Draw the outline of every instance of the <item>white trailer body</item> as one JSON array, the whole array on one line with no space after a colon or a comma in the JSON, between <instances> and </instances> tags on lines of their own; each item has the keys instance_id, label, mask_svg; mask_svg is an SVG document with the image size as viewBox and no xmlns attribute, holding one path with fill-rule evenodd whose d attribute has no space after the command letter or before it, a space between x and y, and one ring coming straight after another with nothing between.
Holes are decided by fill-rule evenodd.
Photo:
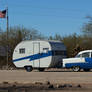
<instances>
[{"instance_id":1,"label":"white trailer body","mask_svg":"<svg viewBox=\"0 0 92 92\"><path fill-rule=\"evenodd\" d=\"M37 40L35 41L23 41L18 44L14 50L13 55L13 63L14 63L16 67L21 68L27 66L32 66L34 68L46 68L53 67L51 68L56 67L60 67L62 63L62 58L65 58L66 56L66 48L62 42L58 41L45 41Z\"/></svg>"}]
</instances>

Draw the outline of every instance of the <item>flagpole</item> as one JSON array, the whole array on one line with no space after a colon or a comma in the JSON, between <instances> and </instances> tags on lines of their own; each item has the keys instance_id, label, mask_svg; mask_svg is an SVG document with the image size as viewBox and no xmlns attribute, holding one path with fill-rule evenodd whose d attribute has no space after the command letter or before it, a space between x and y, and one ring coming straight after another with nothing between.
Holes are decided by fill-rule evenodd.
<instances>
[{"instance_id":1,"label":"flagpole","mask_svg":"<svg viewBox=\"0 0 92 92\"><path fill-rule=\"evenodd\" d=\"M6 32L7 44L7 58L6 56L7 60L7 70L9 67L8 62L9 64L8 59L8 53L9 55L8 50L9 50L8 43L8 36L9 28L9 24L8 11L8 6L6 9L7 14L6 12L7 16L6 14L6 19L7 23L6 24L7 28Z\"/></svg>"}]
</instances>

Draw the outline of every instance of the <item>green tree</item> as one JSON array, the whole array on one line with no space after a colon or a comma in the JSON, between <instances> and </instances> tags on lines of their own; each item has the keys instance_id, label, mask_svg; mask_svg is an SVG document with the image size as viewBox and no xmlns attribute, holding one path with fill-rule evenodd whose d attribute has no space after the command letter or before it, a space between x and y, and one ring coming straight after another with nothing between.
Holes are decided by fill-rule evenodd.
<instances>
[{"instance_id":1,"label":"green tree","mask_svg":"<svg viewBox=\"0 0 92 92\"><path fill-rule=\"evenodd\" d=\"M92 17L91 16L87 16L87 19L89 19L89 21L83 25L82 30L83 34L87 36L92 37Z\"/></svg>"},{"instance_id":2,"label":"green tree","mask_svg":"<svg viewBox=\"0 0 92 92\"><path fill-rule=\"evenodd\" d=\"M62 39L61 35L57 34L53 35L55 36L49 36L49 38L47 39L52 40L57 40L61 41Z\"/></svg>"},{"instance_id":3,"label":"green tree","mask_svg":"<svg viewBox=\"0 0 92 92\"><path fill-rule=\"evenodd\" d=\"M6 48L6 52L7 50L7 44L8 42L9 52L8 50L9 54L9 61L13 60L12 59L12 56L15 46L20 42L24 40L28 40L41 39L45 39L45 37L40 33L36 30L34 29L27 29L23 27L17 27L19 26L15 27L10 27L9 29L8 36L8 40L7 42L6 36L6 32L2 31L0 34L0 45ZM6 58L3 59L5 59L2 64L5 64L6 62ZM13 65L12 62L9 62L9 65Z\"/></svg>"},{"instance_id":4,"label":"green tree","mask_svg":"<svg viewBox=\"0 0 92 92\"><path fill-rule=\"evenodd\" d=\"M83 35L82 36L83 40L82 44L83 44L85 49L92 49L92 17L90 16L85 17L88 19L89 19L88 22L83 25L82 30Z\"/></svg>"}]
</instances>

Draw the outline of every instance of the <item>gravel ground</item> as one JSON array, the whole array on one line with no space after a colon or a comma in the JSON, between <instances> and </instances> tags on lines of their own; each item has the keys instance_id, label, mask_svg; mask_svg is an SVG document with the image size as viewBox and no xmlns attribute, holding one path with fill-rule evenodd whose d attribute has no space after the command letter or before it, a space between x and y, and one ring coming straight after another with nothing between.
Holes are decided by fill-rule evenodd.
<instances>
[{"instance_id":1,"label":"gravel ground","mask_svg":"<svg viewBox=\"0 0 92 92\"><path fill-rule=\"evenodd\" d=\"M85 83L87 84L92 83L92 72L71 72L57 71L49 71L41 72L35 71L31 72L27 72L24 70L0 70L0 83L5 82L3 81L11 82L26 83L42 82L49 81L52 83L78 83L76 84L81 83L79 84L83 83L81 84Z\"/></svg>"},{"instance_id":2,"label":"gravel ground","mask_svg":"<svg viewBox=\"0 0 92 92\"><path fill-rule=\"evenodd\" d=\"M39 88L39 85L46 84L48 82L50 82L50 84L57 85L63 85L61 86L67 85L70 87L67 89L67 87L66 86L64 90L61 89L61 90L53 90L43 91L40 92L61 92L61 91L62 90L62 92L67 92L66 91L66 89L67 91L68 89L68 92L80 92L78 91L83 92L91 92L92 90L92 72L78 72L64 71L66 72L62 71L54 71L50 70L52 71L39 72L37 71L27 72L24 70L0 70L0 83L2 84L0 84L3 88L4 87L8 85L15 84L11 86L14 86L16 83L19 84L31 84L29 83L37 85ZM79 85L83 87L80 89L76 89L75 86L77 87ZM32 91L32 90L30 91L30 88L29 91L24 91L22 92L32 92ZM2 91L2 89L0 92L9 92L6 90L7 91ZM73 86L71 89L71 85ZM23 86L21 85L22 87L23 89ZM20 91L15 91L18 92ZM33 91L34 92L35 92L37 91ZM8 84L9 83L11 84Z\"/></svg>"}]
</instances>

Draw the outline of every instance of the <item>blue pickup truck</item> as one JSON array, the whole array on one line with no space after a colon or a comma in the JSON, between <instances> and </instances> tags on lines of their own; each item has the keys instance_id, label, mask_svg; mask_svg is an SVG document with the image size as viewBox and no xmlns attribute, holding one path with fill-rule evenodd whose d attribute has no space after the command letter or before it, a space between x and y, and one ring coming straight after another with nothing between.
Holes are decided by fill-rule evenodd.
<instances>
[{"instance_id":1,"label":"blue pickup truck","mask_svg":"<svg viewBox=\"0 0 92 92\"><path fill-rule=\"evenodd\" d=\"M82 51L77 54L74 58L69 58L63 59L63 67L66 68L72 68L72 70L76 72L81 70L82 69L85 71L90 71L91 68L92 70L92 50L84 50L86 51Z\"/></svg>"}]
</instances>

